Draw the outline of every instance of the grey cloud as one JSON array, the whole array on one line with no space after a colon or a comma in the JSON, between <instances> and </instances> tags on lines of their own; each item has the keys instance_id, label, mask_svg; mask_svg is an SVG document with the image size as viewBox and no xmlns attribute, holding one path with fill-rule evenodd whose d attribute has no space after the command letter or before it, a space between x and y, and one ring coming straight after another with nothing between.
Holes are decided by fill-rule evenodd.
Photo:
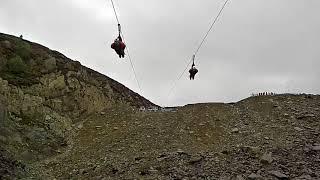
<instances>
[{"instance_id":1,"label":"grey cloud","mask_svg":"<svg viewBox=\"0 0 320 180\"><path fill-rule=\"evenodd\" d=\"M215 101L237 101L259 91L320 93L320 85L319 80L320 74L320 50L320 26L319 15L320 1L316 0L303 1L299 0L245 0L239 1L231 0L197 56L196 61L199 71L195 81L190 82L186 73L178 83L172 94L168 98L168 93L174 81L185 67L187 62L224 1L220 0L214 1L210 0L194 1L177 0L173 1L143 0L130 1L122 0L115 0L125 37L138 74L143 91L142 95L160 105L181 105L189 103ZM54 1L32 0L25 1L17 0L2 0L0 8L0 31L16 35L23 34L29 40L38 42L63 53L71 58L79 60L83 64L109 76L138 92L138 89L128 59L120 60L110 48L110 44L117 35L116 22L113 16L110 2L102 0L78 0L66 1L60 0Z\"/></svg>"}]
</instances>

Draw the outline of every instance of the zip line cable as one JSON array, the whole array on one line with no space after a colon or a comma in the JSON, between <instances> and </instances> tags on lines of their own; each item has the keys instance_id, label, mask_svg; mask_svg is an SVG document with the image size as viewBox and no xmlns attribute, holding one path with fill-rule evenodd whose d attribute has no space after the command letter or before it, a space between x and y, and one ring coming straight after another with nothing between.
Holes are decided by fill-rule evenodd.
<instances>
[{"instance_id":1,"label":"zip line cable","mask_svg":"<svg viewBox=\"0 0 320 180\"><path fill-rule=\"evenodd\" d=\"M205 41L209 34L212 29L220 16L221 15L229 0L226 0L223 5L218 14L215 18L209 29L206 33L203 39L198 47L194 53L195 56L199 51Z\"/></svg>"},{"instance_id":2,"label":"zip line cable","mask_svg":"<svg viewBox=\"0 0 320 180\"><path fill-rule=\"evenodd\" d=\"M138 81L137 75L134 64L133 63L131 56L129 52L128 46L127 48L126 46L126 51L129 58L132 69L135 77L136 82L140 91L141 94L142 92L142 91L139 80ZM124 36L121 30L121 35L123 39L123 42L126 43L125 40Z\"/></svg>"},{"instance_id":3,"label":"zip line cable","mask_svg":"<svg viewBox=\"0 0 320 180\"><path fill-rule=\"evenodd\" d=\"M216 23L218 19L221 15L227 4L229 0L226 0L223 5L219 12L215 18L213 22L203 38L201 42L195 51L192 58L188 63L186 67L180 75L179 75L177 80L173 82L172 88L170 90L168 94L168 99L169 97L176 86L177 83L182 77L188 68L192 61L193 63L195 57L198 53L208 36L212 29Z\"/></svg>"},{"instance_id":4,"label":"zip line cable","mask_svg":"<svg viewBox=\"0 0 320 180\"><path fill-rule=\"evenodd\" d=\"M116 11L113 0L111 0L112 5L115 15L116 19L118 24L120 24Z\"/></svg>"},{"instance_id":5,"label":"zip line cable","mask_svg":"<svg viewBox=\"0 0 320 180\"><path fill-rule=\"evenodd\" d=\"M186 67L180 75L179 75L177 80L173 82L172 88L170 90L168 94L168 98L176 86L178 81L180 80L188 68L192 61L193 63L194 61L194 59L203 45L212 29L218 20L226 6L229 0L226 0L223 5L218 14L215 18L213 22L208 30L205 34L201 42L195 51L192 58L188 63ZM128 47L126 49L130 62L137 84L141 93L142 93L142 91L137 75L132 59L129 52ZM123 36L123 41L125 42L123 33L120 30L120 23L115 7L113 0L109 0L111 1L114 12L119 28L119 35L121 34L122 38Z\"/></svg>"},{"instance_id":6,"label":"zip line cable","mask_svg":"<svg viewBox=\"0 0 320 180\"><path fill-rule=\"evenodd\" d=\"M179 76L177 80L173 82L172 86L168 94L167 98L169 98L169 97L176 86L178 81L181 79L185 72L188 68L192 61L189 61L186 67L183 71Z\"/></svg>"},{"instance_id":7,"label":"zip line cable","mask_svg":"<svg viewBox=\"0 0 320 180\"><path fill-rule=\"evenodd\" d=\"M137 77L137 75L132 59L129 52L128 47L126 47L126 51L129 58L130 64L132 68L135 78L137 84L140 91L141 94L142 92L142 91L139 81ZM123 34L121 30L120 32L120 22L115 8L113 0L110 0L112 4L112 5L115 15L119 28L119 35L121 34L124 44L125 43L125 39Z\"/></svg>"},{"instance_id":8,"label":"zip line cable","mask_svg":"<svg viewBox=\"0 0 320 180\"><path fill-rule=\"evenodd\" d=\"M128 57L129 57L130 62L132 69L133 70L136 81L141 94L142 96L142 91L139 81L137 77L137 75L133 62L129 53L128 46L126 49ZM123 38L123 35L121 32L122 36Z\"/></svg>"}]
</instances>

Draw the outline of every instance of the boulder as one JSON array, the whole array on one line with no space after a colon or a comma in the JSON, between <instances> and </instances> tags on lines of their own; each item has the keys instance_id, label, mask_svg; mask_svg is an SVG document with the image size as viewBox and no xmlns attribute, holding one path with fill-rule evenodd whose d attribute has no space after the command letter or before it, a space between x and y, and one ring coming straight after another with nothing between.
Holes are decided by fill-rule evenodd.
<instances>
[{"instance_id":1,"label":"boulder","mask_svg":"<svg viewBox=\"0 0 320 180\"><path fill-rule=\"evenodd\" d=\"M271 164L273 160L271 151L270 153L264 153L260 159L261 163L266 164Z\"/></svg>"}]
</instances>

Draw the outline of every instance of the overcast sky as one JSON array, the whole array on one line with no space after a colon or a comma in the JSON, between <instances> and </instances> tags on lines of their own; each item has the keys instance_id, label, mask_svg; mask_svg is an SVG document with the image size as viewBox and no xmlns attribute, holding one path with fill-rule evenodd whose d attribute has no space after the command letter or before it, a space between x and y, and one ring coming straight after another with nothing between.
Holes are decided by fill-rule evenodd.
<instances>
[{"instance_id":1,"label":"overcast sky","mask_svg":"<svg viewBox=\"0 0 320 180\"><path fill-rule=\"evenodd\" d=\"M25 39L39 43L58 51L75 60L114 79L159 105L181 105L199 102L225 102L238 101L254 93L266 91L279 93L292 92L320 93L320 0L230 0L222 15L200 50L196 58L196 65L199 71L194 81L189 81L187 72L177 83L172 93L168 96L173 83L182 72L225 0L114 0L128 47L142 88L142 94L136 83L128 58L119 59L110 47L117 34L117 25L110 0L0 0L0 32L16 35L23 34Z\"/></svg>"}]
</instances>

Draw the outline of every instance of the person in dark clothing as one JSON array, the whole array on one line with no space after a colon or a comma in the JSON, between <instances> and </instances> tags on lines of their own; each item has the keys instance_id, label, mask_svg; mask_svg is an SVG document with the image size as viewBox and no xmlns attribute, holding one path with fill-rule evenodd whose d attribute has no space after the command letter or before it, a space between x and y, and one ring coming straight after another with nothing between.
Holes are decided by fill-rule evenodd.
<instances>
[{"instance_id":1,"label":"person in dark clothing","mask_svg":"<svg viewBox=\"0 0 320 180\"><path fill-rule=\"evenodd\" d=\"M190 75L189 76L190 80L194 80L195 75L199 72L198 71L195 67L194 63L193 62L191 69L189 71Z\"/></svg>"}]
</instances>

